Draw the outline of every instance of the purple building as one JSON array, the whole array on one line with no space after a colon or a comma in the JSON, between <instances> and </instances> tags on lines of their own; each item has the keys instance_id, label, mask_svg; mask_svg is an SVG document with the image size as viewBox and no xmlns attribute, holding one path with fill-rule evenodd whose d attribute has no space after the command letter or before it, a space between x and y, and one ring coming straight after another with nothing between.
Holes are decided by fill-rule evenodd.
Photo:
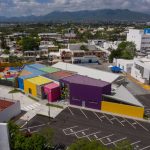
<instances>
[{"instance_id":1,"label":"purple building","mask_svg":"<svg viewBox=\"0 0 150 150\"><path fill-rule=\"evenodd\" d=\"M111 84L104 81L95 79L80 75L75 75L61 79L60 80L62 91L68 92L68 94L67 94L70 101L70 104L75 105L86 107L90 108L99 109L101 108L102 94L111 94ZM64 94L66 97L66 93L61 93Z\"/></svg>"}]
</instances>

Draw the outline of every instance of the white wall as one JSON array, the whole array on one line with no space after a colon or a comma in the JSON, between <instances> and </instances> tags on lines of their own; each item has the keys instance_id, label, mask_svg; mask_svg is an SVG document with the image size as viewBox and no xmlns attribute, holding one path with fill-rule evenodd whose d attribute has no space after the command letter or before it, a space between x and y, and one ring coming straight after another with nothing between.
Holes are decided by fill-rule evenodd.
<instances>
[{"instance_id":1,"label":"white wall","mask_svg":"<svg viewBox=\"0 0 150 150\"><path fill-rule=\"evenodd\" d=\"M0 122L6 122L10 120L12 118L20 114L21 113L20 102L18 101L14 103L14 104L7 108L2 111L0 111Z\"/></svg>"},{"instance_id":2,"label":"white wall","mask_svg":"<svg viewBox=\"0 0 150 150\"><path fill-rule=\"evenodd\" d=\"M141 50L141 43L142 35L144 34L144 30L142 33L142 30L133 29L129 29L129 33L127 33L127 41L132 42L134 42L136 46L137 51L138 50Z\"/></svg>"},{"instance_id":3,"label":"white wall","mask_svg":"<svg viewBox=\"0 0 150 150\"><path fill-rule=\"evenodd\" d=\"M90 60L93 62L91 63L95 63L100 60L99 59L98 57L89 57L91 56L87 57L89 56L85 56L83 57L72 57L72 63L77 60L81 60L81 63L89 63L89 59Z\"/></svg>"},{"instance_id":4,"label":"white wall","mask_svg":"<svg viewBox=\"0 0 150 150\"><path fill-rule=\"evenodd\" d=\"M150 34L144 34L144 30L133 29L129 29L129 33L127 33L127 41L132 42L134 42L136 46L136 49L139 51L146 48L148 50L150 50Z\"/></svg>"},{"instance_id":5,"label":"white wall","mask_svg":"<svg viewBox=\"0 0 150 150\"><path fill-rule=\"evenodd\" d=\"M145 79L143 79L139 70L137 70L133 65L131 72L131 76L133 77L142 83L145 83L146 82Z\"/></svg>"},{"instance_id":6,"label":"white wall","mask_svg":"<svg viewBox=\"0 0 150 150\"><path fill-rule=\"evenodd\" d=\"M0 123L0 150L10 150L9 140L9 136L7 124L5 123Z\"/></svg>"},{"instance_id":7,"label":"white wall","mask_svg":"<svg viewBox=\"0 0 150 150\"><path fill-rule=\"evenodd\" d=\"M132 60L119 59L115 59L117 60L114 60L116 65L117 66L121 68L122 70L123 68L123 71L127 73L131 73L131 71L134 61Z\"/></svg>"}]
</instances>

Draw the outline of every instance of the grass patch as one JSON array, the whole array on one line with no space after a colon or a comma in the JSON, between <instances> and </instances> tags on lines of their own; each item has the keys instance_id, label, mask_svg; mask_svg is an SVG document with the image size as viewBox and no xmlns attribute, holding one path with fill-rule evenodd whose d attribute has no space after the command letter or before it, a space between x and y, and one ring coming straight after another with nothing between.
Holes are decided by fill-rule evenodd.
<instances>
[{"instance_id":1,"label":"grass patch","mask_svg":"<svg viewBox=\"0 0 150 150\"><path fill-rule=\"evenodd\" d=\"M35 101L40 101L35 98L29 95L28 97Z\"/></svg>"},{"instance_id":2,"label":"grass patch","mask_svg":"<svg viewBox=\"0 0 150 150\"><path fill-rule=\"evenodd\" d=\"M63 106L58 105L49 103L47 103L46 106L49 106L58 108L63 109Z\"/></svg>"},{"instance_id":3,"label":"grass patch","mask_svg":"<svg viewBox=\"0 0 150 150\"><path fill-rule=\"evenodd\" d=\"M14 90L9 91L9 93L19 93L21 91L17 89L12 89Z\"/></svg>"}]
</instances>

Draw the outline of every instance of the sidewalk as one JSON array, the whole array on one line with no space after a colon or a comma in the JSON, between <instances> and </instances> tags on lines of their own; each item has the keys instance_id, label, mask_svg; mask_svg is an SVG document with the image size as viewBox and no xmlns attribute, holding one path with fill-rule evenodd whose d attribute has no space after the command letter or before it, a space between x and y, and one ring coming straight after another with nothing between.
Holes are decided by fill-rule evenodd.
<instances>
[{"instance_id":1,"label":"sidewalk","mask_svg":"<svg viewBox=\"0 0 150 150\"><path fill-rule=\"evenodd\" d=\"M125 75L128 79L132 81L144 89L150 91L150 85L147 85L140 82L134 78L130 75L129 74L125 74Z\"/></svg>"}]
</instances>

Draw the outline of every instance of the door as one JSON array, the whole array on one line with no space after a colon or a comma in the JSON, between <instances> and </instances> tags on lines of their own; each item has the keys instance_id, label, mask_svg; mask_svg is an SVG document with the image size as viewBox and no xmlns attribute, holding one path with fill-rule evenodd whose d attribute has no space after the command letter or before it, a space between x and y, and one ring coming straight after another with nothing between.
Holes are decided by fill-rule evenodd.
<instances>
[{"instance_id":1,"label":"door","mask_svg":"<svg viewBox=\"0 0 150 150\"><path fill-rule=\"evenodd\" d=\"M82 101L82 107L85 107L85 101Z\"/></svg>"}]
</instances>

